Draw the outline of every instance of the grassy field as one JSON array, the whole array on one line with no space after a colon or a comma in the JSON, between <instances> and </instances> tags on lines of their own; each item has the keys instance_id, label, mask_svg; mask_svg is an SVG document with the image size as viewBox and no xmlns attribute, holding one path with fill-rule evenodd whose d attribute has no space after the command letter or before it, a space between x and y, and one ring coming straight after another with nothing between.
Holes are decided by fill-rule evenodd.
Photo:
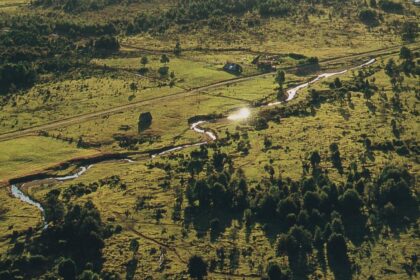
<instances>
[{"instance_id":1,"label":"grassy field","mask_svg":"<svg viewBox=\"0 0 420 280\"><path fill-rule=\"evenodd\" d=\"M52 82L35 86L28 92L24 94L16 96L6 104L4 105L0 114L1 123L0 130L3 132L17 130L32 126L43 124L60 119L73 116L97 111L108 108L133 102L167 95L182 90L178 88L159 87L157 83L148 80L144 78L138 77L132 74L122 77L102 76ZM132 84L136 85L134 89L129 86ZM65 96L61 93L65 91Z\"/></svg>"},{"instance_id":2,"label":"grassy field","mask_svg":"<svg viewBox=\"0 0 420 280\"><path fill-rule=\"evenodd\" d=\"M14 231L21 232L26 230L29 228L36 228L41 222L41 218L37 208L20 201L21 200L16 199L10 195L9 189L5 187L0 187L0 202L2 206L6 211L5 215L0 219L0 252L6 252L10 247L10 236Z\"/></svg>"},{"instance_id":3,"label":"grassy field","mask_svg":"<svg viewBox=\"0 0 420 280\"><path fill-rule=\"evenodd\" d=\"M16 13L18 12L30 2L27 0L3 0L1 1L0 2L0 13Z\"/></svg>"},{"instance_id":4,"label":"grassy field","mask_svg":"<svg viewBox=\"0 0 420 280\"><path fill-rule=\"evenodd\" d=\"M242 261L234 274L253 274L258 273L258 263L265 267L267 259L274 257L274 253L270 247L270 241L258 225L253 232L247 234L240 224L240 220L229 220L225 233L215 241L210 241L210 236L199 227L191 225L188 229L180 223L173 222L171 216L174 199L174 188L180 183L174 182L168 190L159 185L165 180L165 173L157 168L150 169L143 162L127 163L109 162L93 166L82 178L65 183L26 189L32 196L42 200L46 192L54 188L64 189L72 184L83 183L88 184L113 175L118 175L128 188L123 191L107 186L103 186L96 192L73 201L76 202L92 200L100 211L103 219L113 221L123 227L123 232L108 239L104 252L107 260L104 269L118 271L121 275L125 275L124 263L132 256L128 249L131 239L137 239L141 245L137 256L143 260L137 268L136 273L138 279L149 276L159 276L179 274L185 270L185 261L194 254L205 254L210 257L215 255L215 249L223 247L227 251L237 248L251 248L253 255L247 260ZM147 208L139 211L134 210L138 196L147 197ZM165 256L167 260L164 272L159 271L159 260L161 252L161 248L166 250ZM151 217L156 209L167 211L159 222ZM215 273L210 275L214 279L223 279L223 275ZM251 260L256 263L252 269L248 262ZM186 229L190 232L185 236ZM259 277L249 277L255 279Z\"/></svg>"},{"instance_id":5,"label":"grassy field","mask_svg":"<svg viewBox=\"0 0 420 280\"><path fill-rule=\"evenodd\" d=\"M0 179L3 181L30 173L36 173L61 162L74 158L92 155L99 152L95 150L80 149L76 148L76 143L69 144L60 140L57 140L45 137L31 136L8 141L0 142L0 149L2 152L0 155Z\"/></svg>"},{"instance_id":6,"label":"grassy field","mask_svg":"<svg viewBox=\"0 0 420 280\"><path fill-rule=\"evenodd\" d=\"M338 93L331 86L336 76L321 81L301 90L292 101L267 108L256 105L276 100L278 87L272 74L197 92L189 90L239 77L221 70L226 62L240 63L244 68L243 77L261 73L252 62L259 52L284 55L280 67L294 66L300 62L285 55L293 53L319 57L320 61L402 44L396 21L416 20L418 9L402 14L385 14L378 27L368 27L359 21L355 12L360 7L350 7L351 13L344 9L325 8L315 14L280 17L260 17L260 25L234 29L236 15L232 15L231 29L215 30L200 22L188 25L169 24L166 31L127 35L122 32L117 36L121 45L120 51L93 59L81 69L53 78L44 74L39 84L4 98L0 113L0 134L136 102L146 101L132 109L88 119L46 131L45 136L29 136L0 142L0 182L13 178L42 171L70 159L86 157L105 152L140 152L129 157L135 161L111 160L95 164L77 179L60 182L51 179L24 184L21 190L44 205L50 204L52 190L59 190L57 197L66 206L92 201L99 211L103 223L117 230L105 239L103 271L114 271L123 279L159 279L187 279L187 261L195 254L202 256L212 267L207 279L261 279L269 263L277 262L283 270L291 268L288 256L276 254L277 236L285 231L277 216L270 221L255 217L254 195L276 192L297 192L293 187L301 187L304 164L312 151L319 151L321 168L337 186L340 196L350 187L346 185L352 164L370 171L374 179L387 164L403 166L415 177L413 191L418 198L420 167L417 154L420 135L418 112L420 108L418 76L404 74L400 86L401 112L394 111L391 104L397 93L384 69L388 59L392 57L398 64L402 62L396 54L379 59L365 70L373 70L362 80L378 87L370 99L365 98L362 92L352 91L342 100L334 96L318 104L309 102L312 90L334 95ZM398 231L391 232L387 225L375 229L375 219L380 217L367 194L377 182L371 179L363 190L363 213L370 221L364 225L367 232L374 228L377 232L364 235L359 243L345 235L354 279L408 279L407 264L411 256L419 251L418 220ZM226 189L243 170L248 186L248 209L252 209L252 223L247 225L245 211L196 208L189 204L187 187L193 180L228 175L214 172L215 151L227 154L232 166L228 168L232 178L226 178ZM26 1L9 0L0 2L0 13L18 12L22 15L34 13L89 23L105 23L123 18L130 20L140 12L157 13L174 5L174 1L155 0L107 6L99 11L69 13L53 8L20 8ZM0 262L4 254L19 258L11 253L15 243L10 237L15 230L20 233L19 242L29 242L34 236L28 237L23 231L40 225L41 217L39 210L11 197L9 186L0 188ZM152 150L206 141L205 135L192 131L188 120L194 116L216 114L222 117L201 125L216 133L219 139L208 146L209 158L201 173L195 175L189 170L195 148L187 148L161 157L151 158L147 153ZM315 248L307 257L307 272L294 269L295 279L337 279L325 255L321 261ZM268 121L268 128L257 130L254 123L268 110L292 108L299 105L306 109L305 115L283 116L283 111L276 111L279 122ZM348 68L368 59L359 57L350 61L334 61L321 65L319 72ZM318 73L299 75L293 70L286 72L285 89L313 79ZM162 50L169 54L169 72L174 72L174 85L169 86L170 77L158 77ZM372 146L400 141L406 149L401 153L394 148L387 151L366 148L366 138L370 138ZM337 143L344 172L339 172L331 162L330 143ZM153 118L150 128L142 132L138 131L139 114L149 111ZM225 117L241 108L250 108L250 118L233 122ZM271 179L266 167L273 167L275 178L289 178L295 181L282 190L282 182ZM354 70L338 76L343 84L354 82L358 71ZM140 58L148 56L147 73L140 76ZM219 232L215 237L210 230L213 218L219 219ZM224 266L215 265L222 247L226 255ZM179 57L172 54L176 42L180 42L183 50ZM81 187L76 195L66 198L67 191L76 185ZM130 248L131 240L139 241L139 250L134 254ZM182 200L178 219L173 218L181 196ZM71 166L58 174L73 172L79 167ZM131 272L129 262L139 260ZM399 133L398 137L392 124L395 120ZM212 193L217 184L209 180ZM341 213L337 195L335 209ZM271 148L264 144L267 139L271 141ZM274 204L276 214L280 204ZM295 215L295 224L301 223Z\"/></svg>"},{"instance_id":7,"label":"grassy field","mask_svg":"<svg viewBox=\"0 0 420 280\"><path fill-rule=\"evenodd\" d=\"M174 72L177 81L176 85L185 88L190 88L197 87L232 78L236 77L222 70L224 63L218 63L217 61L213 63L206 63L198 61L197 62L182 58L170 57L170 61L167 65L169 68L169 72ZM108 59L94 60L93 63L124 69L137 70L141 67L140 61L140 57L133 57L135 58ZM148 56L149 62L146 66L147 67L152 71L156 72L163 64L159 62L161 56ZM158 77L157 72L156 75Z\"/></svg>"},{"instance_id":8,"label":"grassy field","mask_svg":"<svg viewBox=\"0 0 420 280\"><path fill-rule=\"evenodd\" d=\"M326 15L319 17L309 17L309 23L297 18L293 20L276 18L268 19L259 27L253 29L228 32L222 33L205 28L180 35L173 31L160 36L139 35L122 38L122 43L131 46L142 47L150 49L171 49L179 39L183 48L187 49L200 47L214 49L233 48L248 48L253 51L276 53L301 53L308 56L317 56L321 58L334 57L391 46L399 43L398 35L378 30L370 30L365 26L352 19L344 18L336 18L331 22ZM164 40L165 44L160 44Z\"/></svg>"},{"instance_id":9,"label":"grassy field","mask_svg":"<svg viewBox=\"0 0 420 280\"><path fill-rule=\"evenodd\" d=\"M228 276L233 279L258 279L260 274L270 261L277 261L282 267L287 267L287 258L275 256L273 245L276 235L261 224L255 224L250 231L243 226L242 217L223 215L223 230L217 240L213 240L207 230L208 221L204 215L202 221L187 226L171 219L176 189L183 188L180 179L189 175L175 172L171 175L169 188L163 184L169 177L161 168L149 168L150 163L170 164L174 168L179 164L177 158L165 157L152 160L141 157L138 162L131 163L114 161L95 165L80 178L62 183L51 183L40 186L30 186L25 189L30 195L42 201L49 190L57 188L63 190L73 184L81 183L89 184L116 174L126 186L126 190L104 185L95 192L72 201L77 202L92 200L101 212L102 219L123 227L123 232L106 240L104 270L116 271L122 275L126 273L125 263L133 256L129 249L130 240L135 239L140 242L140 249L136 256L141 259L135 271L140 278L148 276L168 277L185 272L187 259L194 254L200 254L208 260L216 257L216 249L223 247L228 253L236 248L242 251L249 250L251 255L241 257L237 266L232 270L227 267L209 274L212 279L223 279ZM419 174L420 170L414 155L401 156L392 151L386 153L377 151L367 158L362 140L365 133L374 143L394 138L389 121L394 117L376 92L370 101L376 109L368 106L361 93L352 93L351 104L335 101L322 104L315 108L314 116L282 118L279 124L270 122L267 130L255 131L250 123L261 109L253 109L250 120L231 122L224 120L204 125L217 131L220 138L227 132L247 131L250 148L248 156L237 152L235 142L221 149L234 156L234 166L242 168L251 182L256 182L267 175L261 172L268 161L274 166L276 175L299 179L302 173L302 160L313 150L320 150L322 167L328 170L331 178L336 182L342 182L344 178L333 168L329 158L329 143L338 142L344 169L353 161L366 167L375 175L387 163L406 165L413 174ZM235 108L249 107L251 102L268 96L272 98L275 93L275 86L271 78L263 78L207 92L193 97L177 98L166 103L146 106L153 116L153 123L147 133L161 136L161 140L155 143L138 145L138 149L142 150L176 144L200 141L200 135L188 130L187 119L197 114L226 113ZM408 246L414 232L401 234L399 239L382 237L379 242L363 243L362 249L349 242L349 254L351 259L358 260L359 269L356 275L363 278L373 275L382 279L400 279L406 275L400 263L404 262L404 257L413 253L418 243ZM113 144L107 148L119 149L111 137L119 131L127 135L136 136L137 114L147 109L141 108L104 119L86 122L51 132L75 138L81 136L88 141L108 142ZM403 94L401 98L404 105L401 140L414 140L420 137L416 118L410 113L417 110L419 103L413 94ZM390 99L393 94L386 75L382 70L369 77ZM311 256L310 261L314 268L309 277L323 277L327 279L334 279L333 273L314 261L315 256ZM289 106L306 100L309 88L298 92L297 98L287 104L278 106ZM393 247L393 254L388 256L393 274L387 274L382 258ZM135 210L137 197L146 197L147 207L141 210ZM311 86L318 90L327 89L333 77ZM269 136L275 147L264 152L263 138ZM416 87L416 77L406 77L404 83L411 88ZM353 73L349 72L339 77L344 82L353 80ZM287 73L287 81L295 83L303 79ZM158 221L153 217L157 208L164 211L163 217ZM159 270L161 254L166 260L164 271ZM120 125L127 125L131 128L126 133L119 130ZM370 261L366 261L365 249L371 252ZM192 149L176 153L186 156ZM378 62L371 67L383 64Z\"/></svg>"}]
</instances>

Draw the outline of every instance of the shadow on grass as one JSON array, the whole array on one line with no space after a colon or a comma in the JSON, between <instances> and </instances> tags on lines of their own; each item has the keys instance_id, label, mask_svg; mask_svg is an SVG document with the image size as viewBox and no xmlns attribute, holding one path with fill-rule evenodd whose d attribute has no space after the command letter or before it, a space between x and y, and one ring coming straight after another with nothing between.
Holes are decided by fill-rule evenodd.
<instances>
[{"instance_id":1,"label":"shadow on grass","mask_svg":"<svg viewBox=\"0 0 420 280\"><path fill-rule=\"evenodd\" d=\"M223 209L212 209L192 207L187 207L184 211L184 225L187 229L191 224L197 232L197 236L200 238L204 237L210 229L210 237L212 242L216 240L228 228L232 226L232 221L235 220L241 221L242 213Z\"/></svg>"},{"instance_id":2,"label":"shadow on grass","mask_svg":"<svg viewBox=\"0 0 420 280\"><path fill-rule=\"evenodd\" d=\"M343 217L343 222L346 234L346 235L352 242L354 244L357 246L361 245L365 239L365 237L369 234L366 227L367 217L363 215L353 215L349 217Z\"/></svg>"}]
</instances>

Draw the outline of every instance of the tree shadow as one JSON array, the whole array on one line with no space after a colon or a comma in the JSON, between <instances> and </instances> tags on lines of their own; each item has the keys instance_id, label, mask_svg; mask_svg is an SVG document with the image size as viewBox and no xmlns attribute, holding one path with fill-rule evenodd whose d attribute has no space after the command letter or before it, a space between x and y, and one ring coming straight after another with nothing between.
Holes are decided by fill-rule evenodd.
<instances>
[{"instance_id":1,"label":"tree shadow","mask_svg":"<svg viewBox=\"0 0 420 280\"><path fill-rule=\"evenodd\" d=\"M363 215L359 214L358 215L354 215L346 217L343 217L343 222L346 234L347 237L357 246L361 245L365 239L365 238L368 234L366 226L367 217Z\"/></svg>"},{"instance_id":2,"label":"tree shadow","mask_svg":"<svg viewBox=\"0 0 420 280\"><path fill-rule=\"evenodd\" d=\"M327 266L326 257L324 252L324 248L323 247L321 248L317 248L317 251L316 256L319 264L324 274L326 274L327 270Z\"/></svg>"},{"instance_id":3,"label":"tree shadow","mask_svg":"<svg viewBox=\"0 0 420 280\"><path fill-rule=\"evenodd\" d=\"M126 267L126 280L129 280L134 279L134 278L138 263L138 260L135 258L133 258L127 262Z\"/></svg>"},{"instance_id":4,"label":"tree shadow","mask_svg":"<svg viewBox=\"0 0 420 280\"><path fill-rule=\"evenodd\" d=\"M370 161L375 162L375 157L373 153L374 152L368 151L366 154L367 157Z\"/></svg>"},{"instance_id":5,"label":"tree shadow","mask_svg":"<svg viewBox=\"0 0 420 280\"><path fill-rule=\"evenodd\" d=\"M334 279L346 280L350 280L354 277L352 277L351 265L349 260L348 259L344 260L340 260L340 261L335 258L329 255L328 260L328 261L330 268L334 275Z\"/></svg>"},{"instance_id":6,"label":"tree shadow","mask_svg":"<svg viewBox=\"0 0 420 280\"><path fill-rule=\"evenodd\" d=\"M308 265L308 260L306 255L302 254L299 254L295 256L289 256L289 266L291 271L293 275L293 279L295 279L304 280L309 279L308 276L310 274L311 270L309 266Z\"/></svg>"},{"instance_id":7,"label":"tree shadow","mask_svg":"<svg viewBox=\"0 0 420 280\"><path fill-rule=\"evenodd\" d=\"M275 223L273 221L265 220L262 229L266 238L267 238L271 245L274 245L277 240L278 235L281 233L286 233L290 227L284 223L281 222Z\"/></svg>"},{"instance_id":8,"label":"tree shadow","mask_svg":"<svg viewBox=\"0 0 420 280\"><path fill-rule=\"evenodd\" d=\"M340 108L339 111L340 115L347 121L348 121L351 115L349 114L351 113L347 112L349 111L343 108Z\"/></svg>"},{"instance_id":9,"label":"tree shadow","mask_svg":"<svg viewBox=\"0 0 420 280\"><path fill-rule=\"evenodd\" d=\"M241 220L241 213L230 211L223 209L213 209L201 207L186 207L184 211L184 225L187 229L191 225L195 229L197 233L197 237L202 238L206 235L210 229L210 238L212 242L216 241L221 234L226 231L226 229L232 226L233 220ZM213 221L217 221L217 226Z\"/></svg>"},{"instance_id":10,"label":"tree shadow","mask_svg":"<svg viewBox=\"0 0 420 280\"><path fill-rule=\"evenodd\" d=\"M365 103L370 112L374 114L376 113L377 107L369 100L367 101L365 102L367 103Z\"/></svg>"}]
</instances>

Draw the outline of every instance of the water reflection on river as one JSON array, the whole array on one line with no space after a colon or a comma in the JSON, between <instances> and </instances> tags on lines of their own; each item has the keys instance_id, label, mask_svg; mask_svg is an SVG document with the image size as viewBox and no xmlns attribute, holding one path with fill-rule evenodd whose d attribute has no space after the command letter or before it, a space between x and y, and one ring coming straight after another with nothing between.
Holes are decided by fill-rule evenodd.
<instances>
[{"instance_id":1,"label":"water reflection on river","mask_svg":"<svg viewBox=\"0 0 420 280\"><path fill-rule=\"evenodd\" d=\"M242 120L248 118L251 114L251 112L249 108L243 108L238 111L228 116L228 119L231 120Z\"/></svg>"}]
</instances>

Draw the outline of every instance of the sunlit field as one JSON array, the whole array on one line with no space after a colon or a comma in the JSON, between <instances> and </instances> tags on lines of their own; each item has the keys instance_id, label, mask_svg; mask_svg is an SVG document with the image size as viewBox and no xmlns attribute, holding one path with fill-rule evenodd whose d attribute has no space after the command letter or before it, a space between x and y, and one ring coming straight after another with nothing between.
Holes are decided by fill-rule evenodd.
<instances>
[{"instance_id":1,"label":"sunlit field","mask_svg":"<svg viewBox=\"0 0 420 280\"><path fill-rule=\"evenodd\" d=\"M143 0L117 1L81 0L0 0L0 279L129 280L174 279L252 279L285 280L417 279L419 272L419 162L420 50L417 6L411 1L390 0L306 1L293 2L282 0L234 1L208 0L183 1Z\"/></svg>"}]
</instances>

